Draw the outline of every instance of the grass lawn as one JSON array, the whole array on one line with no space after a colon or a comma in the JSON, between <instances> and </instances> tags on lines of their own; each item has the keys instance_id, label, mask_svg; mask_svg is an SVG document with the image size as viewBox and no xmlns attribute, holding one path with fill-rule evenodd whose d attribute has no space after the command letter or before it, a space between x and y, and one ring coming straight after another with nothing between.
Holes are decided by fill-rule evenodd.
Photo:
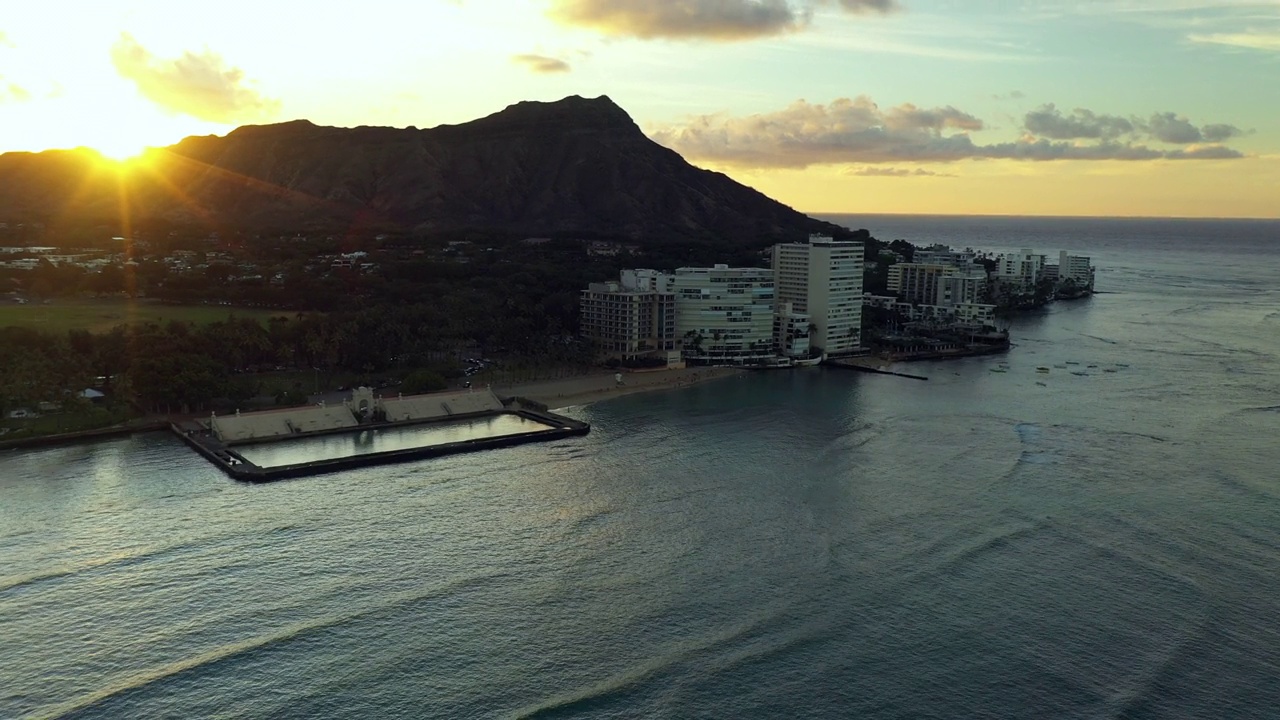
<instances>
[{"instance_id":1,"label":"grass lawn","mask_svg":"<svg viewBox=\"0 0 1280 720\"><path fill-rule=\"evenodd\" d=\"M88 300L55 300L48 304L33 303L24 305L13 303L0 304L0 327L15 326L26 327L52 332L63 332L74 329L84 329L97 333L106 332L119 325L131 325L152 322L162 325L174 320L201 325L223 320L232 316L253 318L265 322L268 318L276 316L292 317L293 313L260 309L244 309L214 305L195 305L191 306L169 305L142 300L132 300L123 298Z\"/></svg>"},{"instance_id":2,"label":"grass lawn","mask_svg":"<svg viewBox=\"0 0 1280 720\"><path fill-rule=\"evenodd\" d=\"M63 433L91 430L122 424L137 417L137 413L127 406L121 405L114 407L92 406L65 413L47 414L37 418L20 420L0 419L0 428L7 428L8 432L0 435L0 440L9 440Z\"/></svg>"}]
</instances>

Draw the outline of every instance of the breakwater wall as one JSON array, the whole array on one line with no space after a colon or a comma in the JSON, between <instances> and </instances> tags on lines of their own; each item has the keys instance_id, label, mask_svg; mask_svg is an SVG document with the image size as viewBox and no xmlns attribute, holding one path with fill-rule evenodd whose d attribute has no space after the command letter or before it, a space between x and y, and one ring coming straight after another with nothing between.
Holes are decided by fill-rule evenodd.
<instances>
[{"instance_id":1,"label":"breakwater wall","mask_svg":"<svg viewBox=\"0 0 1280 720\"><path fill-rule=\"evenodd\" d=\"M871 358L853 358L847 359L828 360L824 365L828 367L874 374L887 375L922 381L928 381L929 377L897 372L877 367L878 361Z\"/></svg>"}]
</instances>

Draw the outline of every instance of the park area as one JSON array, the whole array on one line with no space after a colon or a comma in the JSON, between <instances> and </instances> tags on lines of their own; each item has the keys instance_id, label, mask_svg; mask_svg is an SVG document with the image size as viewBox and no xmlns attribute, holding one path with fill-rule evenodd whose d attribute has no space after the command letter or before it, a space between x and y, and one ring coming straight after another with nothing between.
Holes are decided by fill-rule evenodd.
<instances>
[{"instance_id":1,"label":"park area","mask_svg":"<svg viewBox=\"0 0 1280 720\"><path fill-rule=\"evenodd\" d=\"M238 308L220 305L169 305L152 301L123 298L98 299L54 300L47 303L32 302L27 304L8 303L0 304L0 328L14 326L58 333L74 330L86 330L96 333L106 332L119 325L139 325L149 323L163 325L173 321L202 325L225 320L231 317L250 318L265 322L269 317L290 315L284 311Z\"/></svg>"}]
</instances>

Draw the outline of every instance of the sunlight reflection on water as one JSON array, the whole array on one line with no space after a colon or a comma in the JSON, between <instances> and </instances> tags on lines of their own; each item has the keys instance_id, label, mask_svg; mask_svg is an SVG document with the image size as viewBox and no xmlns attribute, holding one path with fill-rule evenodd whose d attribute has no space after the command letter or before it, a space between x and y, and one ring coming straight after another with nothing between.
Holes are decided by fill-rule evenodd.
<instances>
[{"instance_id":1,"label":"sunlight reflection on water","mask_svg":"<svg viewBox=\"0 0 1280 720\"><path fill-rule=\"evenodd\" d=\"M501 437L547 429L546 425L515 415L504 414L498 416L439 424L430 424L411 427L364 431L236 448L239 454L260 467L270 468L315 461L402 450L484 438Z\"/></svg>"}]
</instances>

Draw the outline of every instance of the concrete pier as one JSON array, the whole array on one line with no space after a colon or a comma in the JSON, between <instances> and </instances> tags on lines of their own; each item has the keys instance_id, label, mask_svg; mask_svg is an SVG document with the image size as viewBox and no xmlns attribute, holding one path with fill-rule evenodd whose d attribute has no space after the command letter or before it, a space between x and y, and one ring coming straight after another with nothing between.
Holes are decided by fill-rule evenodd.
<instances>
[{"instance_id":1,"label":"concrete pier","mask_svg":"<svg viewBox=\"0 0 1280 720\"><path fill-rule=\"evenodd\" d=\"M859 357L853 358L828 360L824 365L829 367L875 374L887 375L923 381L929 381L928 377L924 376L895 372L878 367L884 361L869 357Z\"/></svg>"}]
</instances>

